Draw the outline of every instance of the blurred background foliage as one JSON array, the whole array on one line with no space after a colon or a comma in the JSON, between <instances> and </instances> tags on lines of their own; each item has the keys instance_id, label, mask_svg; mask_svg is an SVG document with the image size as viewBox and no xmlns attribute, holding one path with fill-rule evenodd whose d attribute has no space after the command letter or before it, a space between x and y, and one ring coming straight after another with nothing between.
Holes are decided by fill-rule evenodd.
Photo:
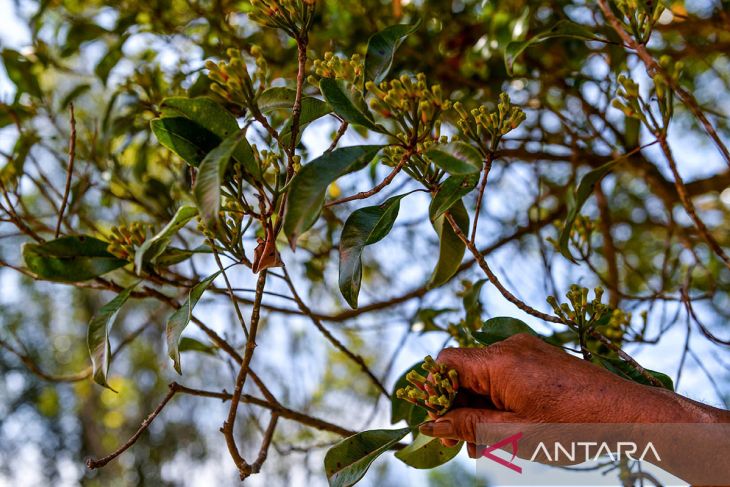
<instances>
[{"instance_id":1,"label":"blurred background foliage","mask_svg":"<svg viewBox=\"0 0 730 487\"><path fill-rule=\"evenodd\" d=\"M546 294L563 294L569 283L605 284L614 303L635 314L625 339L637 352L667 337L672 355L651 359L677 380L685 361L683 331L672 334L672 327L697 330L681 297L690 296L698 318L713 338L726 336L730 305L730 273L699 238L681 208L669 171L653 148L633 155L604 182L580 219L574 236L582 265L570 266L552 246L566 211L566 194L583 173L650 140L635 122L611 107L620 72L646 82L644 67L622 47L597 8L580 1L321 0L308 46L314 60L330 50L345 56L364 52L369 35L391 24L421 19L423 24L400 48L393 72L424 73L455 101L492 107L503 90L529 115L518 133L505 142L491 177L479 240L512 291L544 311ZM66 171L70 105L74 105L77 124L76 167L64 232L108 235L112 226L141 220L159 230L190 195L190 174L182 160L160 147L148 128L164 97L211 95L203 61L222 58L228 47L250 52L252 44L261 46L274 81L292 80L296 72L296 44L275 31L249 22L250 3L230 0L16 1L12 5L28 43L2 46L2 62L8 78L0 90L0 182L17 201L16 209L35 231L45 231L55 223ZM129 452L100 471L86 472L82 459L107 453L129 437L163 395L171 379L217 391L226 387L236 370L198 336L184 355L184 377L178 380L166 356L163 332L170 308L140 300L121 314L113 334L112 393L91 383L85 339L87 321L111 295L100 290L38 282L15 269L22 266L19 247L28 240L5 214L0 224L0 481L15 485L159 485L234 484L235 475L218 430L227 407L216 400L178 397ZM336 239L347 212L329 209L292 258L294 274L329 327L391 384L416 357L436 352L450 337L441 331L464 314L458 291L482 276L470 265L445 288L425 290L437 242L425 216L426 200L416 195L387 241L365 255L363 301L377 304L371 312L353 313L343 303L336 286ZM354 430L387 421L388 407L355 365L325 344L285 297L270 297L255 365L283 404ZM683 64L681 83L696 96L724 140L728 141L730 20L727 1L668 1L648 48ZM730 172L691 115L678 104L670 133L690 195L721 246L730 248ZM266 485L322 484L321 449L338 438L288 421L278 431L264 477ZM717 404L727 399L727 346L694 331L695 361L702 368L682 391ZM470 478L472 467L459 461L422 476L389 462L377 463L366 480L373 485L410 485L414 477L435 486ZM606 44L569 38L550 39L522 53L509 76L503 54L508 43L533 37L563 19L572 19L615 43ZM221 288L204 299L202 317L239 348L242 344ZM328 146L338 124L327 118L308 131L300 148L305 160ZM243 447L254 448L263 428L260 409L241 411ZM375 167L370 175L345 178L329 191L346 195L372 186L382 173ZM195 259L180 270L180 280L195 282L212 270L207 258ZM494 292L485 291L483 317L515 312ZM244 294L254 281L245 274L238 279ZM360 141L364 134L350 133L345 140ZM268 134L255 134L265 144Z\"/></svg>"}]
</instances>

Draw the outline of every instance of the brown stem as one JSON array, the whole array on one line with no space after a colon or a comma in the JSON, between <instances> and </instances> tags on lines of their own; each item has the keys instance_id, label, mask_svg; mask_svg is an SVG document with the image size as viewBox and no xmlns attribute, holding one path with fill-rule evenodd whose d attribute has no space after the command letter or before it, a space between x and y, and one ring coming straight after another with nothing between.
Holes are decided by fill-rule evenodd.
<instances>
[{"instance_id":1,"label":"brown stem","mask_svg":"<svg viewBox=\"0 0 730 487\"><path fill-rule=\"evenodd\" d=\"M599 0L598 3L605 17L626 45L635 51L645 66L648 74L653 80L658 73L662 76L684 104L697 119L711 138L723 156L727 164L730 165L730 152L721 140L714 127L706 117L693 95L680 86L676 79L668 74L657 62L644 45L636 41L624 28L620 21L614 14L606 0Z\"/></svg>"},{"instance_id":2,"label":"brown stem","mask_svg":"<svg viewBox=\"0 0 730 487\"><path fill-rule=\"evenodd\" d=\"M62 201L55 230L55 238L59 238L60 229L70 193L72 179L74 167L76 146L76 123L73 102L70 105L70 116L71 132L69 146L69 159L64 192Z\"/></svg>"},{"instance_id":3,"label":"brown stem","mask_svg":"<svg viewBox=\"0 0 730 487\"><path fill-rule=\"evenodd\" d=\"M330 207L351 201L367 198L376 194L390 184L406 163L410 156L410 152L407 152L389 174L380 183L369 190L352 195L336 200L328 202L323 206Z\"/></svg>"},{"instance_id":4,"label":"brown stem","mask_svg":"<svg viewBox=\"0 0 730 487\"><path fill-rule=\"evenodd\" d=\"M117 457L132 446L160 413L171 399L178 391L176 387L176 383L172 382L169 386L169 391L163 399L149 416L143 420L137 431L120 447L108 455L99 459L95 459L91 458L87 459L86 464L89 469L93 470L104 466Z\"/></svg>"},{"instance_id":5,"label":"brown stem","mask_svg":"<svg viewBox=\"0 0 730 487\"><path fill-rule=\"evenodd\" d=\"M256 344L256 338L260 316L261 302L266 281L267 271L263 270L259 274L257 281L256 292L250 323L250 330L239 372L237 376L228 416L221 429L226 441L229 452L240 473L241 481L252 473L251 467L240 454L235 439L233 430L237 413L237 409L246 379L249 372L249 367Z\"/></svg>"},{"instance_id":6,"label":"brown stem","mask_svg":"<svg viewBox=\"0 0 730 487\"><path fill-rule=\"evenodd\" d=\"M490 152L487 157L484 165L482 179L480 183L477 199L474 220L471 235L471 243L473 244L476 239L476 234L478 226L478 222L481 209L483 196L486 188L489 172L490 172L493 160L493 154Z\"/></svg>"},{"instance_id":7,"label":"brown stem","mask_svg":"<svg viewBox=\"0 0 730 487\"><path fill-rule=\"evenodd\" d=\"M331 344L343 353L354 362L359 365L361 369L370 379L373 383L386 397L391 398L388 391L367 365L361 356L351 351L335 337L330 333L320 320L312 312L306 305L296 290L285 266L283 266L284 277L287 284L301 311L308 316L314 325Z\"/></svg>"}]
</instances>

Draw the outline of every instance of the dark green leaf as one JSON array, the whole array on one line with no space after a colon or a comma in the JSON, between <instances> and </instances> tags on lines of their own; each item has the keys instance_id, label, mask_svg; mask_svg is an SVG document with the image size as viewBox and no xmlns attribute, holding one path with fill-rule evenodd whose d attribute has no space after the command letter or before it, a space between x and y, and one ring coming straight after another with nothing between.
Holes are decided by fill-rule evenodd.
<instances>
[{"instance_id":1,"label":"dark green leaf","mask_svg":"<svg viewBox=\"0 0 730 487\"><path fill-rule=\"evenodd\" d=\"M168 320L166 326L166 337L169 357L173 360L175 370L181 375L181 370L179 350L180 336L192 317L192 311L204 292L222 271L218 271L194 286L190 291L187 299L180 308L175 311Z\"/></svg>"},{"instance_id":2,"label":"dark green leaf","mask_svg":"<svg viewBox=\"0 0 730 487\"><path fill-rule=\"evenodd\" d=\"M184 117L192 121L216 135L221 139L224 139L230 135L239 132L239 127L235 117L229 111L212 99L208 97L186 98L188 97L170 97L163 100L160 106L163 118L176 117Z\"/></svg>"},{"instance_id":3,"label":"dark green leaf","mask_svg":"<svg viewBox=\"0 0 730 487\"><path fill-rule=\"evenodd\" d=\"M446 219L444 215L431 222L439 238L439 257L435 268L431 276L429 283L429 288L437 287L445 283L455 275L462 261L466 248L466 246L455 232L450 224ZM469 217L462 200L451 206L450 212L461 231L466 235L468 231Z\"/></svg>"},{"instance_id":4,"label":"dark green leaf","mask_svg":"<svg viewBox=\"0 0 730 487\"><path fill-rule=\"evenodd\" d=\"M509 317L496 317L485 321L480 331L471 333L477 341L485 345L490 345L508 338L516 334L523 333L527 333L539 337L539 335L529 326L520 320Z\"/></svg>"},{"instance_id":5,"label":"dark green leaf","mask_svg":"<svg viewBox=\"0 0 730 487\"><path fill-rule=\"evenodd\" d=\"M327 102L332 108L341 118L349 123L362 126L374 131L383 132L383 129L376 124L360 93L345 81L328 78L323 78L320 82L320 91Z\"/></svg>"},{"instance_id":6,"label":"dark green leaf","mask_svg":"<svg viewBox=\"0 0 730 487\"><path fill-rule=\"evenodd\" d=\"M300 171L292 181L284 218L283 229L293 249L298 237L312 226L318 217L324 203L327 187L338 178L346 174L363 168L374 158L376 154L383 146L377 145L364 145L341 148L335 150L319 157L302 167Z\"/></svg>"},{"instance_id":7,"label":"dark green leaf","mask_svg":"<svg viewBox=\"0 0 730 487\"><path fill-rule=\"evenodd\" d=\"M394 424L404 419L409 427L414 427L426 420L427 416L426 410L411 403L405 400L397 398L396 393L398 389L406 387L409 383L406 379L406 375L413 370L424 376L429 374L421 368L423 362L418 362L404 372L395 383L391 396L391 423Z\"/></svg>"},{"instance_id":8,"label":"dark green leaf","mask_svg":"<svg viewBox=\"0 0 730 487\"><path fill-rule=\"evenodd\" d=\"M302 100L301 112L299 122L299 130L297 138L297 145L305 128L312 122L332 112L332 110L328 104L318 99L310 97L307 97ZM291 117L281 131L281 141L284 146L288 146L291 142Z\"/></svg>"},{"instance_id":9,"label":"dark green leaf","mask_svg":"<svg viewBox=\"0 0 730 487\"><path fill-rule=\"evenodd\" d=\"M179 208L173 218L162 230L152 237L145 240L141 246L136 250L135 257L135 272L139 275L145 262L155 263L157 258L164 252L171 241L173 236L198 214L197 208L185 205Z\"/></svg>"},{"instance_id":10,"label":"dark green leaf","mask_svg":"<svg viewBox=\"0 0 730 487\"><path fill-rule=\"evenodd\" d=\"M583 205L592 194L596 184L619 163L624 161L627 156L621 156L587 173L581 180L575 194L570 194L571 198L567 198L568 206L568 211L567 216L559 237L559 246L561 254L567 259L576 264L576 262L569 248L571 231L574 223Z\"/></svg>"},{"instance_id":11,"label":"dark green leaf","mask_svg":"<svg viewBox=\"0 0 730 487\"><path fill-rule=\"evenodd\" d=\"M431 469L446 463L457 455L463 446L463 442L459 442L456 446L448 447L443 446L439 438L431 437L419 433L411 444L396 453L395 456L406 464L417 469Z\"/></svg>"},{"instance_id":12,"label":"dark green leaf","mask_svg":"<svg viewBox=\"0 0 730 487\"><path fill-rule=\"evenodd\" d=\"M463 299L463 303L466 314L465 321L465 325L471 330L476 329L481 321L482 304L480 298L481 291L484 285L487 282L486 278L478 281L469 289L464 294Z\"/></svg>"},{"instance_id":13,"label":"dark green leaf","mask_svg":"<svg viewBox=\"0 0 730 487\"><path fill-rule=\"evenodd\" d=\"M633 367L633 365L619 358L607 358L594 355L594 361L615 374L626 379L645 385L656 386ZM674 392L674 387L672 379L665 374L648 369L643 369L649 374L659 381L663 387Z\"/></svg>"},{"instance_id":14,"label":"dark green leaf","mask_svg":"<svg viewBox=\"0 0 730 487\"><path fill-rule=\"evenodd\" d=\"M513 74L512 69L516 58L526 49L532 45L548 39L557 37L574 38L586 40L598 40L595 34L590 28L580 25L568 20L560 20L550 29L540 33L527 40L510 42L505 49L505 64L507 72L510 76Z\"/></svg>"},{"instance_id":15,"label":"dark green leaf","mask_svg":"<svg viewBox=\"0 0 730 487\"><path fill-rule=\"evenodd\" d=\"M165 118L155 119L150 122L152 131L161 144L179 156L187 163L196 168L210 151L220 144L221 139L213 133L184 117L169 117Z\"/></svg>"},{"instance_id":16,"label":"dark green leaf","mask_svg":"<svg viewBox=\"0 0 730 487\"><path fill-rule=\"evenodd\" d=\"M392 25L371 36L368 42L367 52L364 65L366 80L372 80L377 84L384 80L391 68L393 63L393 59L396 51L406 37L417 30L420 24L420 19L412 25L404 24Z\"/></svg>"},{"instance_id":17,"label":"dark green leaf","mask_svg":"<svg viewBox=\"0 0 730 487\"><path fill-rule=\"evenodd\" d=\"M3 65L7 73L8 77L15 85L17 89L16 100L19 94L23 93L27 93L38 98L43 96L38 80L33 72L33 63L27 58L18 52L11 49L2 49L2 55Z\"/></svg>"},{"instance_id":18,"label":"dark green leaf","mask_svg":"<svg viewBox=\"0 0 730 487\"><path fill-rule=\"evenodd\" d=\"M348 218L344 225L340 239L339 252L340 259L339 266L339 285L342 295L352 308L357 308L358 295L360 289L362 273L362 252L365 246L373 244L384 238L390 231L398 215L401 199L406 195L399 195L390 198L380 205L367 207L356 210Z\"/></svg>"},{"instance_id":19,"label":"dark green leaf","mask_svg":"<svg viewBox=\"0 0 730 487\"><path fill-rule=\"evenodd\" d=\"M41 279L63 282L81 282L97 277L127 264L126 260L119 259L107 251L108 243L89 236L69 236L39 244L28 243L24 245L22 253L26 266Z\"/></svg>"},{"instance_id":20,"label":"dark green leaf","mask_svg":"<svg viewBox=\"0 0 730 487\"><path fill-rule=\"evenodd\" d=\"M410 432L410 427L396 430L374 430L362 432L345 439L333 446L327 453L324 460L325 471L331 487L349 487L358 482L364 475L369 467L376 458L398 442Z\"/></svg>"},{"instance_id":21,"label":"dark green leaf","mask_svg":"<svg viewBox=\"0 0 730 487\"><path fill-rule=\"evenodd\" d=\"M478 151L470 145L464 142L457 141L446 144L434 145L426 151L425 155L439 167L452 175L467 175L481 172L483 162L482 157Z\"/></svg>"},{"instance_id":22,"label":"dark green leaf","mask_svg":"<svg viewBox=\"0 0 730 487\"><path fill-rule=\"evenodd\" d=\"M479 173L475 173L464 176L451 176L445 180L434 197L429 208L429 215L432 221L438 218L466 195L472 191L479 181Z\"/></svg>"},{"instance_id":23,"label":"dark green leaf","mask_svg":"<svg viewBox=\"0 0 730 487\"><path fill-rule=\"evenodd\" d=\"M221 142L221 144L210 152L201 163L198 172L193 191L197 206L203 219L212 227L217 220L220 207L221 187L225 173L231 158L242 137L241 133L233 133Z\"/></svg>"},{"instance_id":24,"label":"dark green leaf","mask_svg":"<svg viewBox=\"0 0 730 487\"><path fill-rule=\"evenodd\" d=\"M202 353L208 355L215 355L216 348L213 346L205 344L198 340L190 337L182 337L179 342L178 351L181 353L190 351L191 352L197 352Z\"/></svg>"},{"instance_id":25,"label":"dark green leaf","mask_svg":"<svg viewBox=\"0 0 730 487\"><path fill-rule=\"evenodd\" d=\"M290 88L282 87L272 87L262 92L258 97L256 101L259 108L262 113L268 113L275 110L286 109L292 109L296 96L296 91Z\"/></svg>"},{"instance_id":26,"label":"dark green leaf","mask_svg":"<svg viewBox=\"0 0 730 487\"><path fill-rule=\"evenodd\" d=\"M88 348L92 362L93 372L93 379L98 384L111 389L107 382L107 376L111 358L111 354L109 336L111 328L120 309L125 303L136 285L136 283L121 292L113 299L102 307L93 317L89 324L87 334L87 342Z\"/></svg>"}]
</instances>

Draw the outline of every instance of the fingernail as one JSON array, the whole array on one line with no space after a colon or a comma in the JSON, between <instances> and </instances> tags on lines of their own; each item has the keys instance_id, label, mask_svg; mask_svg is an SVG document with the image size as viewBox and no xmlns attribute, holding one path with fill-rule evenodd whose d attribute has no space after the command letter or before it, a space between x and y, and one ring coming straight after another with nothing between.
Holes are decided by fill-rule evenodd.
<instances>
[{"instance_id":1,"label":"fingernail","mask_svg":"<svg viewBox=\"0 0 730 487\"><path fill-rule=\"evenodd\" d=\"M454 433L453 425L450 419L446 418L440 418L438 420L426 423L420 426L419 431L426 436L439 437L452 436Z\"/></svg>"}]
</instances>

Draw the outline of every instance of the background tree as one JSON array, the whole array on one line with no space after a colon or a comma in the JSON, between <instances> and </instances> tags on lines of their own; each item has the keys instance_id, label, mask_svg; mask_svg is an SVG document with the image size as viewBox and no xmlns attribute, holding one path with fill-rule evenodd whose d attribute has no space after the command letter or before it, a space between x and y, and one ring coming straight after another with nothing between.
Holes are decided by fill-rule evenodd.
<instances>
[{"instance_id":1,"label":"background tree","mask_svg":"<svg viewBox=\"0 0 730 487\"><path fill-rule=\"evenodd\" d=\"M517 317L551 340L632 379L669 387L670 378L641 368L635 360L671 375L675 389L715 403L727 401L727 331L730 273L730 157L727 146L729 16L726 2L544 2L256 1L17 2L27 44L3 47L2 60L7 76L0 112L4 164L0 176L1 295L0 466L5 477L21 482L150 483L236 482L237 476L280 483L325 482L324 451L343 437L396 419L414 420L392 396L398 378L414 361L447 345L476 346L481 334L510 333L523 325L488 318ZM394 461L378 462L366 479L394 484L416 474ZM469 474L462 463L453 462L425 475L435 485ZM605 303L585 316L583 291L571 284L605 288Z\"/></svg>"}]
</instances>

